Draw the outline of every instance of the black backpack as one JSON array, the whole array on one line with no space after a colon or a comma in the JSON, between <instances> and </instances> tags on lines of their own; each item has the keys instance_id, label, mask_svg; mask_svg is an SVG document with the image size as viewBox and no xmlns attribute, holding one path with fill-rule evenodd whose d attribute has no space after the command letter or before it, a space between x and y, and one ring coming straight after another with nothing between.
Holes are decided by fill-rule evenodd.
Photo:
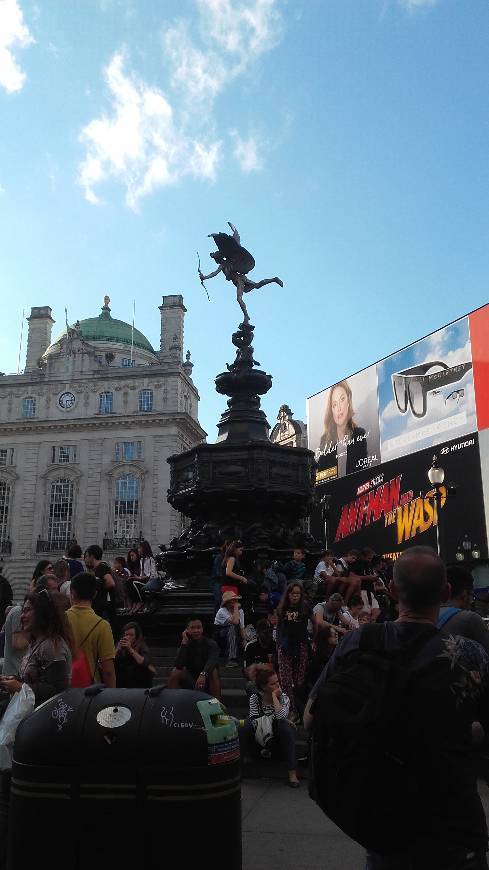
<instances>
[{"instance_id":1,"label":"black backpack","mask_svg":"<svg viewBox=\"0 0 489 870\"><path fill-rule=\"evenodd\" d=\"M446 671L446 664L436 657L421 668L416 668L415 659L421 648L437 634L436 628L429 626L401 649L391 652L385 649L385 624L374 624L363 627L359 648L340 658L336 669L320 690L315 705L311 755L310 794L327 816L349 836L369 850L385 854L404 850L406 830L423 828L423 820L417 817L417 810L421 814L423 782L420 766L424 741L423 730L429 711L416 702L416 683L422 671L433 677L432 669Z\"/></svg>"}]
</instances>

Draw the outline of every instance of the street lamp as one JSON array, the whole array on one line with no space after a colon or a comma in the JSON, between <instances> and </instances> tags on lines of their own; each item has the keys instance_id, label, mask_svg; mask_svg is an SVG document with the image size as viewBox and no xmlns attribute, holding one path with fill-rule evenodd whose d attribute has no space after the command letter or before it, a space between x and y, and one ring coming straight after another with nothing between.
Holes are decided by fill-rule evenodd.
<instances>
[{"instance_id":1,"label":"street lamp","mask_svg":"<svg viewBox=\"0 0 489 870\"><path fill-rule=\"evenodd\" d=\"M434 487L434 498L437 520L436 528L437 544L437 551L439 556L441 555L440 532L440 523L441 519L440 514L440 509L441 503L439 487L444 483L445 473L443 468L439 466L437 456L433 456L432 464L428 471L428 477L429 481Z\"/></svg>"}]
</instances>

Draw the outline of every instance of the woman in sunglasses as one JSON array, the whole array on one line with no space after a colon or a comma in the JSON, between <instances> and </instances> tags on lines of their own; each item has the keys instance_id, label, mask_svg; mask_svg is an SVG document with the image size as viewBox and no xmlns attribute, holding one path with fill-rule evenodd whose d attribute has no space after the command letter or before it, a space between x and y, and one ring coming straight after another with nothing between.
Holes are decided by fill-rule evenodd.
<instances>
[{"instance_id":1,"label":"woman in sunglasses","mask_svg":"<svg viewBox=\"0 0 489 870\"><path fill-rule=\"evenodd\" d=\"M345 379L329 389L324 420L324 428L320 443L318 463L319 471L337 468L337 477L342 477L360 469L364 467L363 460L367 460L367 442L365 429L357 426L355 422L351 388Z\"/></svg>"},{"instance_id":2,"label":"woman in sunglasses","mask_svg":"<svg viewBox=\"0 0 489 870\"><path fill-rule=\"evenodd\" d=\"M72 655L72 639L66 615L61 605L64 596L45 590L39 593L32 593L26 596L22 610L21 618L22 628L29 638L29 645L22 660L18 676L5 676L0 679L0 686L12 696L21 689L23 683L28 684L34 693L36 706L69 687L70 682Z\"/></svg>"}]
</instances>

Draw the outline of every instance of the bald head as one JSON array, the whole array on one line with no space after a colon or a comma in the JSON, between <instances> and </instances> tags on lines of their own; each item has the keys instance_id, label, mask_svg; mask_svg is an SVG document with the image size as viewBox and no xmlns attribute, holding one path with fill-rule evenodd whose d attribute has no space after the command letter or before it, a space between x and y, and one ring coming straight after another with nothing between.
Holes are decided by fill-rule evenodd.
<instances>
[{"instance_id":1,"label":"bald head","mask_svg":"<svg viewBox=\"0 0 489 870\"><path fill-rule=\"evenodd\" d=\"M400 604L414 611L422 611L440 604L445 597L447 586L447 579L445 565L432 548L417 546L404 551L394 565L393 576Z\"/></svg>"}]
</instances>

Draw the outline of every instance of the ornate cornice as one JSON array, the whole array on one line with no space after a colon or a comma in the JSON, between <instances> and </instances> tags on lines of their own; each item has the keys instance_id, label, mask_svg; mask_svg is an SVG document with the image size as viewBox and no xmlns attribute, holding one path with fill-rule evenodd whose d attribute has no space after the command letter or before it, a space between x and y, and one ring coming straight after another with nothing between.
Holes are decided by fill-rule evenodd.
<instances>
[{"instance_id":1,"label":"ornate cornice","mask_svg":"<svg viewBox=\"0 0 489 870\"><path fill-rule=\"evenodd\" d=\"M200 425L187 412L158 412L154 414L150 413L122 416L116 414L97 417L59 419L53 420L26 420L0 423L0 436L9 436L17 434L25 434L55 432L67 432L74 433L83 430L114 430L115 435L121 429L139 427L145 429L149 429L161 427L166 428L172 425L179 425L193 440L199 442L207 435Z\"/></svg>"}]
</instances>

